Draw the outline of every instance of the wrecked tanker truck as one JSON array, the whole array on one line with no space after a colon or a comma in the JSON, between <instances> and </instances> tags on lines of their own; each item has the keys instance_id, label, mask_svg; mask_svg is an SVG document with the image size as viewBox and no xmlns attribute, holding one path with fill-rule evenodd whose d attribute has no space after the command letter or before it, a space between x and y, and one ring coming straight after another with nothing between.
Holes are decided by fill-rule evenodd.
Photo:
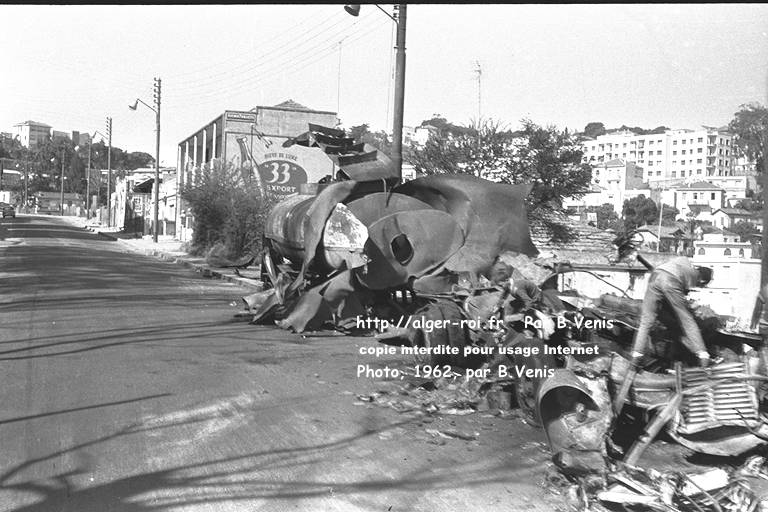
<instances>
[{"instance_id":1,"label":"wrecked tanker truck","mask_svg":"<svg viewBox=\"0 0 768 512\"><path fill-rule=\"evenodd\" d=\"M639 319L639 300L630 299L624 291L588 298L567 286L569 273L590 271L554 261L533 261L538 252L531 239L525 206L529 186L497 184L469 176L453 175L428 176L401 184L387 157L370 146L356 143L341 131L310 125L309 131L290 142L322 148L339 168L332 182L317 185L316 191L287 198L273 209L266 222L262 277L268 289L244 298L255 323L273 323L297 333L327 327L349 331L368 330L366 320L383 319L389 327L380 340L423 348L416 355L416 363L488 370L498 375L498 367L506 367L519 405L527 418L543 427L556 462L563 470L599 469L604 463L608 439L618 419L611 404L629 372L628 355ZM632 381L626 401L649 420L648 427L624 457L627 462L635 462L644 448L663 427L674 440L696 451L716 455L736 455L768 440L764 411L766 369L761 357L762 339L754 333L726 331L721 318L703 307L697 316L709 350L718 363L706 369L694 368L679 349L680 327L663 311L654 332L654 352ZM497 280L493 274L499 268L510 273Z\"/></svg>"}]
</instances>

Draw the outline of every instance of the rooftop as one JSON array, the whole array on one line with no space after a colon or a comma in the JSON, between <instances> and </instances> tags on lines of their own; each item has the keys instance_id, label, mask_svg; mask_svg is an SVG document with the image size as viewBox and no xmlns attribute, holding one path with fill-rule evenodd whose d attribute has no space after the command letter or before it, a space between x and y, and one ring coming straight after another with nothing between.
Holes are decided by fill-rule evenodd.
<instances>
[{"instance_id":1,"label":"rooftop","mask_svg":"<svg viewBox=\"0 0 768 512\"><path fill-rule=\"evenodd\" d=\"M711 183L703 181L699 181L688 185L677 187L680 190L694 190L692 189L701 190L722 190L721 188L711 184Z\"/></svg>"}]
</instances>

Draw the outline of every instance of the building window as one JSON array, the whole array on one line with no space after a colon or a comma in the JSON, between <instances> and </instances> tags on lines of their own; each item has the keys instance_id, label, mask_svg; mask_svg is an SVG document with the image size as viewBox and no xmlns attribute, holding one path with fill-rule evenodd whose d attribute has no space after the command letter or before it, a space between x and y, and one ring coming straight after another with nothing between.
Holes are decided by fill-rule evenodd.
<instances>
[{"instance_id":1,"label":"building window","mask_svg":"<svg viewBox=\"0 0 768 512\"><path fill-rule=\"evenodd\" d=\"M699 248L698 254L701 255L705 255L705 250L702 246L702 248Z\"/></svg>"},{"instance_id":2,"label":"building window","mask_svg":"<svg viewBox=\"0 0 768 512\"><path fill-rule=\"evenodd\" d=\"M657 176L661 176L661 171L657 171Z\"/></svg>"},{"instance_id":3,"label":"building window","mask_svg":"<svg viewBox=\"0 0 768 512\"><path fill-rule=\"evenodd\" d=\"M711 195L711 200L715 200L716 198L716 193L712 192Z\"/></svg>"},{"instance_id":4,"label":"building window","mask_svg":"<svg viewBox=\"0 0 768 512\"><path fill-rule=\"evenodd\" d=\"M730 256L731 254L731 252L729 248L726 248L724 251L724 255L726 256Z\"/></svg>"},{"instance_id":5,"label":"building window","mask_svg":"<svg viewBox=\"0 0 768 512\"><path fill-rule=\"evenodd\" d=\"M686 144L686 140L684 138L681 143L684 145Z\"/></svg>"},{"instance_id":6,"label":"building window","mask_svg":"<svg viewBox=\"0 0 768 512\"><path fill-rule=\"evenodd\" d=\"M671 177L674 178L676 177L676 171L672 170L674 171L671 171Z\"/></svg>"},{"instance_id":7,"label":"building window","mask_svg":"<svg viewBox=\"0 0 768 512\"><path fill-rule=\"evenodd\" d=\"M650 145L652 145L655 143L653 142L655 141L652 140L648 141L649 146Z\"/></svg>"},{"instance_id":8,"label":"building window","mask_svg":"<svg viewBox=\"0 0 768 512\"><path fill-rule=\"evenodd\" d=\"M674 149L672 153L674 157L676 154L677 156L677 151L675 150Z\"/></svg>"},{"instance_id":9,"label":"building window","mask_svg":"<svg viewBox=\"0 0 768 512\"><path fill-rule=\"evenodd\" d=\"M677 145L677 140L673 140L673 145Z\"/></svg>"},{"instance_id":10,"label":"building window","mask_svg":"<svg viewBox=\"0 0 768 512\"><path fill-rule=\"evenodd\" d=\"M745 253L744 254L744 250L745 249L741 248L739 250L738 256L740 257L744 257Z\"/></svg>"},{"instance_id":11,"label":"building window","mask_svg":"<svg viewBox=\"0 0 768 512\"><path fill-rule=\"evenodd\" d=\"M701 153L703 152L703 148L698 148L697 151L697 153Z\"/></svg>"},{"instance_id":12,"label":"building window","mask_svg":"<svg viewBox=\"0 0 768 512\"><path fill-rule=\"evenodd\" d=\"M698 158L700 159L697 159L697 164L701 164L702 163L702 159Z\"/></svg>"},{"instance_id":13,"label":"building window","mask_svg":"<svg viewBox=\"0 0 768 512\"><path fill-rule=\"evenodd\" d=\"M697 140L698 143L702 143L703 142L703 138L701 137L700 136Z\"/></svg>"},{"instance_id":14,"label":"building window","mask_svg":"<svg viewBox=\"0 0 768 512\"><path fill-rule=\"evenodd\" d=\"M653 161L649 160L648 165L648 166L652 166L653 165Z\"/></svg>"}]
</instances>

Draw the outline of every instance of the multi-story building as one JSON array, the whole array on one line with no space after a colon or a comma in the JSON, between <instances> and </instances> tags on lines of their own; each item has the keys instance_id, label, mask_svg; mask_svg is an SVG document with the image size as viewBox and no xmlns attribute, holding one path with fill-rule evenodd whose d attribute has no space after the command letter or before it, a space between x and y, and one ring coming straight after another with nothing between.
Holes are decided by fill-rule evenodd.
<instances>
[{"instance_id":1,"label":"multi-story building","mask_svg":"<svg viewBox=\"0 0 768 512\"><path fill-rule=\"evenodd\" d=\"M51 126L45 124L29 120L15 125L14 126L14 138L18 137L18 139L23 146L29 148L35 148L51 138Z\"/></svg>"},{"instance_id":2,"label":"multi-story building","mask_svg":"<svg viewBox=\"0 0 768 512\"><path fill-rule=\"evenodd\" d=\"M643 182L643 169L634 163L617 158L606 162L594 165L592 173L593 177L589 192L578 198L565 198L563 204L566 209L573 213L580 213L588 207L606 204L611 204L618 215L622 212L624 201L641 194L649 196L650 192L648 185Z\"/></svg>"},{"instance_id":3,"label":"multi-story building","mask_svg":"<svg viewBox=\"0 0 768 512\"><path fill-rule=\"evenodd\" d=\"M705 181L701 181L687 185L674 188L674 199L673 206L679 210L679 217L685 217L691 212L697 215L703 212L707 215L723 206L724 202L725 194L724 190Z\"/></svg>"},{"instance_id":4,"label":"multi-story building","mask_svg":"<svg viewBox=\"0 0 768 512\"><path fill-rule=\"evenodd\" d=\"M300 187L308 183L316 183L327 176L332 176L336 171L334 164L321 149L297 144L284 144L291 138L308 131L310 123L328 127L335 127L338 121L336 112L314 110L289 100L274 106L258 106L248 111L227 110L208 123L198 129L178 144L177 165L178 187L188 183L204 165L211 165L215 162L238 169L246 173L258 168L266 190L273 196L285 196L299 192ZM175 232L184 240L191 235L193 221L183 208L179 213L179 226Z\"/></svg>"},{"instance_id":5,"label":"multi-story building","mask_svg":"<svg viewBox=\"0 0 768 512\"><path fill-rule=\"evenodd\" d=\"M71 137L70 133L63 131L56 130L54 129L51 134L51 139L54 141L65 141L72 140Z\"/></svg>"},{"instance_id":6,"label":"multi-story building","mask_svg":"<svg viewBox=\"0 0 768 512\"><path fill-rule=\"evenodd\" d=\"M645 172L643 180L652 185L662 186L685 182L694 182L714 176L726 176L733 172L735 159L732 134L724 130L711 127L703 127L699 130L679 129L657 134L638 135L630 131L623 131L602 135L593 140L588 140L583 143L583 161L595 165L618 158L634 163L644 168Z\"/></svg>"}]
</instances>

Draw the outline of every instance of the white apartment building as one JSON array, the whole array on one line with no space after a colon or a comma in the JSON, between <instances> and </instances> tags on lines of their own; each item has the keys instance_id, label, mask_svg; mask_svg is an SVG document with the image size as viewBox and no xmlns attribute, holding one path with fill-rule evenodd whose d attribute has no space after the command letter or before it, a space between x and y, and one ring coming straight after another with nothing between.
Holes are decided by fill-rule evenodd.
<instances>
[{"instance_id":1,"label":"white apartment building","mask_svg":"<svg viewBox=\"0 0 768 512\"><path fill-rule=\"evenodd\" d=\"M687 185L678 187L674 189L674 200L672 205L679 210L679 217L685 218L692 209L697 215L704 210L707 215L721 208L724 204L725 192L724 190L705 181L701 181Z\"/></svg>"},{"instance_id":2,"label":"white apartment building","mask_svg":"<svg viewBox=\"0 0 768 512\"><path fill-rule=\"evenodd\" d=\"M570 211L578 214L591 206L599 206L607 203L612 205L617 214L621 214L623 207L624 201L641 194L650 196L650 191L643 181L643 169L633 163L618 158L593 166L592 177L592 183L588 192L578 198L564 198L563 207Z\"/></svg>"},{"instance_id":3,"label":"white apartment building","mask_svg":"<svg viewBox=\"0 0 768 512\"><path fill-rule=\"evenodd\" d=\"M583 161L595 165L618 158L634 163L644 168L644 181L653 187L692 182L715 176L725 176L733 174L735 158L733 144L733 134L721 129L710 127L703 127L698 130L683 129L671 130L658 134L638 135L629 131L624 131L602 135L583 143Z\"/></svg>"},{"instance_id":4,"label":"white apartment building","mask_svg":"<svg viewBox=\"0 0 768 512\"><path fill-rule=\"evenodd\" d=\"M13 136L18 138L23 147L34 148L48 140L51 136L51 126L45 124L29 120L15 125L13 126Z\"/></svg>"}]
</instances>

